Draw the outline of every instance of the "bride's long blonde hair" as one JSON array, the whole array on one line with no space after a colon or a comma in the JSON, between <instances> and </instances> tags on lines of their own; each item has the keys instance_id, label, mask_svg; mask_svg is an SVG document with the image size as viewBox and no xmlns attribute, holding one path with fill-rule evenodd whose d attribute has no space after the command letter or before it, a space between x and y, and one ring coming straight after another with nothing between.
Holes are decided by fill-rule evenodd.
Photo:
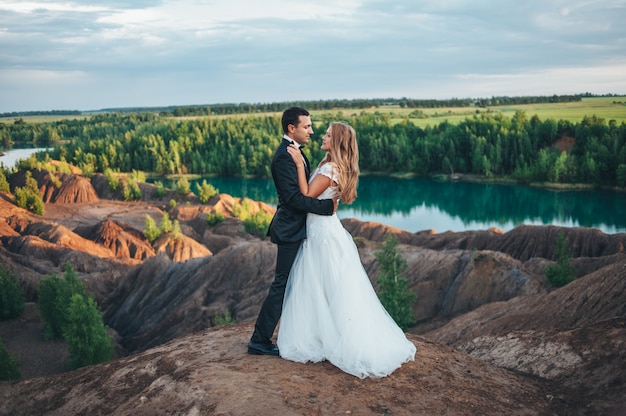
<instances>
[{"instance_id":1,"label":"bride's long blonde hair","mask_svg":"<svg viewBox=\"0 0 626 416\"><path fill-rule=\"evenodd\" d=\"M337 122L330 123L330 147L324 159L320 162L319 166L325 163L331 162L335 164L338 178L338 186L341 193L341 202L348 204L352 203L357 197L357 190L359 171L359 154L355 130L348 124Z\"/></svg>"}]
</instances>

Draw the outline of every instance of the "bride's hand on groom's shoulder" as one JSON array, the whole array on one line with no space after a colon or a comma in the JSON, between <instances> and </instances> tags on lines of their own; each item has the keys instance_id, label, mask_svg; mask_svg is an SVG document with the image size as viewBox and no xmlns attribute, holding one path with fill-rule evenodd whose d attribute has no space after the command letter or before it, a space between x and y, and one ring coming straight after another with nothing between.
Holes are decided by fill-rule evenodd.
<instances>
[{"instance_id":1,"label":"bride's hand on groom's shoulder","mask_svg":"<svg viewBox=\"0 0 626 416\"><path fill-rule=\"evenodd\" d=\"M290 155L294 161L297 167L304 167L304 163L300 150L293 144L291 144L287 146L287 151Z\"/></svg>"}]
</instances>

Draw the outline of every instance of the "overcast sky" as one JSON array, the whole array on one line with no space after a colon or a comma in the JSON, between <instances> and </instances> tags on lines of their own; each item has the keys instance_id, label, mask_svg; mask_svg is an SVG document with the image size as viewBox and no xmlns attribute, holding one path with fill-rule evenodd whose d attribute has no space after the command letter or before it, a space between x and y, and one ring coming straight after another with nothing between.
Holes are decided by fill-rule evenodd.
<instances>
[{"instance_id":1,"label":"overcast sky","mask_svg":"<svg viewBox=\"0 0 626 416\"><path fill-rule=\"evenodd\" d=\"M626 0L414 0L310 0L306 1L240 0L121 1L115 0L0 0L0 112L44 110L93 110L112 107L159 106L225 103L255 103L303 100L401 97L430 99L593 93L626 94Z\"/></svg>"}]
</instances>

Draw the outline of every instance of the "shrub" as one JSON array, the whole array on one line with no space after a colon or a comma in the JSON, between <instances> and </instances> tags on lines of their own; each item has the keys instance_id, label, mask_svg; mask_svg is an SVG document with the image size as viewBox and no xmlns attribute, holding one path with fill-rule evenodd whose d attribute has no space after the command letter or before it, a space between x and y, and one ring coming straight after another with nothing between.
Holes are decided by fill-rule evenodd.
<instances>
[{"instance_id":1,"label":"shrub","mask_svg":"<svg viewBox=\"0 0 626 416\"><path fill-rule=\"evenodd\" d=\"M21 316L24 310L25 302L24 295L16 277L1 265L0 266L0 321L15 319Z\"/></svg>"},{"instance_id":2,"label":"shrub","mask_svg":"<svg viewBox=\"0 0 626 416\"><path fill-rule=\"evenodd\" d=\"M266 236L272 217L271 215L262 211L260 211L248 217L248 218L243 221L244 228L247 233L255 235L262 238Z\"/></svg>"},{"instance_id":3,"label":"shrub","mask_svg":"<svg viewBox=\"0 0 626 416\"><path fill-rule=\"evenodd\" d=\"M209 226L213 226L224 221L225 217L222 213L213 212L211 213L207 213L206 218L207 222Z\"/></svg>"},{"instance_id":4,"label":"shrub","mask_svg":"<svg viewBox=\"0 0 626 416\"><path fill-rule=\"evenodd\" d=\"M93 176L95 172L95 168L93 164L88 162L84 162L79 164L79 167L82 172L83 175L89 178Z\"/></svg>"},{"instance_id":5,"label":"shrub","mask_svg":"<svg viewBox=\"0 0 626 416\"><path fill-rule=\"evenodd\" d=\"M17 380L21 378L21 375L18 368L18 364L17 360L8 353L2 340L0 338L0 380Z\"/></svg>"},{"instance_id":6,"label":"shrub","mask_svg":"<svg viewBox=\"0 0 626 416\"><path fill-rule=\"evenodd\" d=\"M148 241L153 242L161 235L161 229L157 226L155 221L150 215L146 214L144 230L144 235Z\"/></svg>"},{"instance_id":7,"label":"shrub","mask_svg":"<svg viewBox=\"0 0 626 416\"><path fill-rule=\"evenodd\" d=\"M252 205L250 201L245 199L240 203L235 203L233 206L233 212L234 216L240 219L243 223L245 231L250 234L256 235L262 238L266 237L267 230L273 216L263 211L259 211L252 215Z\"/></svg>"},{"instance_id":8,"label":"shrub","mask_svg":"<svg viewBox=\"0 0 626 416\"><path fill-rule=\"evenodd\" d=\"M170 237L171 239L178 240L182 238L183 234L178 220L174 220L171 231L170 232Z\"/></svg>"},{"instance_id":9,"label":"shrub","mask_svg":"<svg viewBox=\"0 0 626 416\"><path fill-rule=\"evenodd\" d=\"M139 200L143 197L139 186L137 181L131 179L126 182L124 182L122 191L124 200L129 201L135 200Z\"/></svg>"},{"instance_id":10,"label":"shrub","mask_svg":"<svg viewBox=\"0 0 626 416\"><path fill-rule=\"evenodd\" d=\"M37 182L32 176L31 172L27 170L25 181L26 182L24 187L16 187L14 192L15 196L15 201L17 206L28 210L39 215L43 215L45 210L44 204L40 194Z\"/></svg>"},{"instance_id":11,"label":"shrub","mask_svg":"<svg viewBox=\"0 0 626 416\"><path fill-rule=\"evenodd\" d=\"M187 178L186 177L182 177L177 181L176 186L176 188L177 192L184 196L190 193L191 186Z\"/></svg>"},{"instance_id":12,"label":"shrub","mask_svg":"<svg viewBox=\"0 0 626 416\"><path fill-rule=\"evenodd\" d=\"M108 168L104 170L104 174L107 179L109 188L113 191L114 191L118 190L120 186L120 182L119 179L112 169Z\"/></svg>"},{"instance_id":13,"label":"shrub","mask_svg":"<svg viewBox=\"0 0 626 416\"><path fill-rule=\"evenodd\" d=\"M157 181L155 183L154 182L155 188L153 192L153 197L157 198L161 198L165 196L166 193L164 185L161 181Z\"/></svg>"},{"instance_id":14,"label":"shrub","mask_svg":"<svg viewBox=\"0 0 626 416\"><path fill-rule=\"evenodd\" d=\"M206 180L203 180L202 184L196 184L198 195L199 200L201 203L205 203L212 197L218 194L218 190L210 184L208 184Z\"/></svg>"},{"instance_id":15,"label":"shrub","mask_svg":"<svg viewBox=\"0 0 626 416\"><path fill-rule=\"evenodd\" d=\"M391 235L387 236L380 252L374 253L380 264L378 281L379 285L379 299L387 311L402 330L406 330L415 324L413 315L412 306L415 302L415 295L408 287L408 280L400 275L407 270L407 262L397 251L397 247L399 243L397 239Z\"/></svg>"},{"instance_id":16,"label":"shrub","mask_svg":"<svg viewBox=\"0 0 626 416\"><path fill-rule=\"evenodd\" d=\"M45 207L41 198L39 194L34 194L30 191L24 187L16 187L14 191L15 201L17 206L28 210L34 213L39 215L43 215L45 211Z\"/></svg>"},{"instance_id":17,"label":"shrub","mask_svg":"<svg viewBox=\"0 0 626 416\"><path fill-rule=\"evenodd\" d=\"M233 215L243 221L248 218L251 214L252 207L249 200L244 199L242 202L235 202L232 209Z\"/></svg>"},{"instance_id":18,"label":"shrub","mask_svg":"<svg viewBox=\"0 0 626 416\"><path fill-rule=\"evenodd\" d=\"M571 264L571 255L569 245L567 240L562 231L559 233L556 240L556 246L555 250L556 254L556 264L551 264L546 267L545 274L548 281L555 287L562 287L573 281L575 277L576 269Z\"/></svg>"},{"instance_id":19,"label":"shrub","mask_svg":"<svg viewBox=\"0 0 626 416\"><path fill-rule=\"evenodd\" d=\"M10 192L10 186L6 177L6 171L1 166L0 169L0 191L2 191L8 193Z\"/></svg>"},{"instance_id":20,"label":"shrub","mask_svg":"<svg viewBox=\"0 0 626 416\"><path fill-rule=\"evenodd\" d=\"M170 199L169 204L170 208L173 209L177 206L177 204L176 200L172 199Z\"/></svg>"},{"instance_id":21,"label":"shrub","mask_svg":"<svg viewBox=\"0 0 626 416\"><path fill-rule=\"evenodd\" d=\"M146 176L144 172L137 170L133 169L130 175L130 181L141 182L146 182Z\"/></svg>"},{"instance_id":22,"label":"shrub","mask_svg":"<svg viewBox=\"0 0 626 416\"><path fill-rule=\"evenodd\" d=\"M223 325L232 324L236 322L232 317L230 312L228 309L223 312L223 314L216 314L214 317L214 326L218 326Z\"/></svg>"},{"instance_id":23,"label":"shrub","mask_svg":"<svg viewBox=\"0 0 626 416\"><path fill-rule=\"evenodd\" d=\"M61 178L56 175L52 173L50 173L49 176L49 182L52 183L53 186L58 189L61 187L62 183Z\"/></svg>"},{"instance_id":24,"label":"shrub","mask_svg":"<svg viewBox=\"0 0 626 416\"><path fill-rule=\"evenodd\" d=\"M72 296L67 309L67 322L64 328L63 334L68 344L71 357L70 358L71 367L75 369L83 366L95 364L107 361L111 359L113 352L113 345L111 339L103 323L101 314L94 300L90 297L86 297L77 293Z\"/></svg>"},{"instance_id":25,"label":"shrub","mask_svg":"<svg viewBox=\"0 0 626 416\"><path fill-rule=\"evenodd\" d=\"M167 233L171 231L172 231L173 227L172 223L167 212L163 212L162 218L160 224L160 230L163 232Z\"/></svg>"}]
</instances>

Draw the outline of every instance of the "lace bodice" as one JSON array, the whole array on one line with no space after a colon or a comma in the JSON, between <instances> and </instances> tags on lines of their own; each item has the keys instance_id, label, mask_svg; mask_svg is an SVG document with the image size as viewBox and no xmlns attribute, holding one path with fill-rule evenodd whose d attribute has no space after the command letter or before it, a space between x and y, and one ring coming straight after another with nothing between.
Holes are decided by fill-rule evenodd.
<instances>
[{"instance_id":1,"label":"lace bodice","mask_svg":"<svg viewBox=\"0 0 626 416\"><path fill-rule=\"evenodd\" d=\"M314 170L310 177L309 184L319 173L329 178L336 183L338 182L338 177L332 166L328 162L319 167ZM330 199L336 194L338 187L331 185L318 196L317 199Z\"/></svg>"}]
</instances>

